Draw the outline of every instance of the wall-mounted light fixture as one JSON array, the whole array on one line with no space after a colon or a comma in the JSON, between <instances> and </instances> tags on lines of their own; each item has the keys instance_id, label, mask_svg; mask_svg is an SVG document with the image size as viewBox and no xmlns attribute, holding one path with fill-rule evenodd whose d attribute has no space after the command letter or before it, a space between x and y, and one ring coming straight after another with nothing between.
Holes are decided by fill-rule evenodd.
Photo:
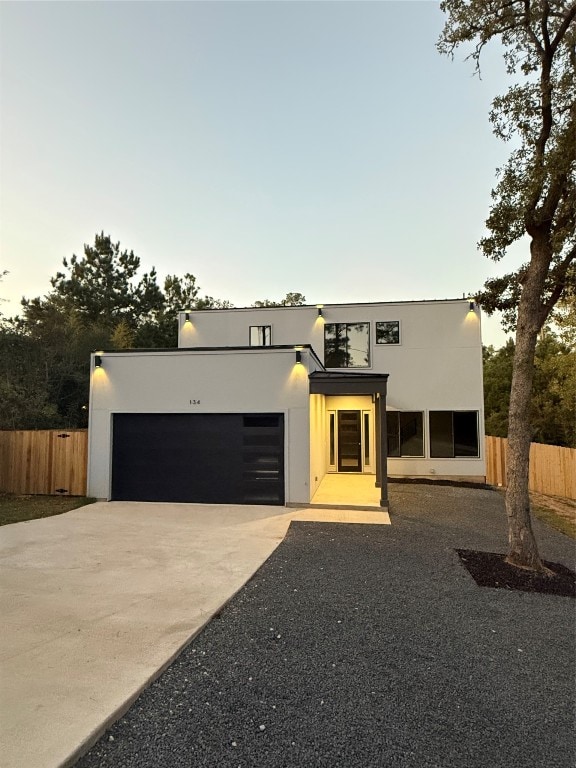
<instances>
[{"instance_id":1,"label":"wall-mounted light fixture","mask_svg":"<svg viewBox=\"0 0 576 768\"><path fill-rule=\"evenodd\" d=\"M323 304L318 304L316 305L318 312L318 317L322 317L323 315Z\"/></svg>"},{"instance_id":2,"label":"wall-mounted light fixture","mask_svg":"<svg viewBox=\"0 0 576 768\"><path fill-rule=\"evenodd\" d=\"M296 364L301 364L302 362L302 353L303 347L301 346L296 346L298 347L294 347L295 351L295 360Z\"/></svg>"},{"instance_id":3,"label":"wall-mounted light fixture","mask_svg":"<svg viewBox=\"0 0 576 768\"><path fill-rule=\"evenodd\" d=\"M475 307L475 302L472 300L470 300L469 303L469 311L472 312L474 311Z\"/></svg>"},{"instance_id":4,"label":"wall-mounted light fixture","mask_svg":"<svg viewBox=\"0 0 576 768\"><path fill-rule=\"evenodd\" d=\"M190 317L190 312L186 312L185 315L185 321L186 323L190 323L191 322Z\"/></svg>"},{"instance_id":5,"label":"wall-mounted light fixture","mask_svg":"<svg viewBox=\"0 0 576 768\"><path fill-rule=\"evenodd\" d=\"M101 355L95 355L94 360L94 364L95 368L101 367L102 365L102 359Z\"/></svg>"}]
</instances>

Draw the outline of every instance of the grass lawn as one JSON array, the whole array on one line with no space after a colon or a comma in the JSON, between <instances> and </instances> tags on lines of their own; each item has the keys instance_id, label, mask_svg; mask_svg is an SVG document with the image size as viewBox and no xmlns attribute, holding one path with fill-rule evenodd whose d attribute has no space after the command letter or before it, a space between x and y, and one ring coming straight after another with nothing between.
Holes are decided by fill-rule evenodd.
<instances>
[{"instance_id":1,"label":"grass lawn","mask_svg":"<svg viewBox=\"0 0 576 768\"><path fill-rule=\"evenodd\" d=\"M576 500L564 498L548 496L538 493L530 491L530 507L532 516L561 532L571 538L576 540ZM505 488L498 488L499 494L505 495Z\"/></svg>"},{"instance_id":2,"label":"grass lawn","mask_svg":"<svg viewBox=\"0 0 576 768\"><path fill-rule=\"evenodd\" d=\"M80 497L69 497L34 495L17 495L0 493L0 525L9 524L57 515L94 502L94 498Z\"/></svg>"},{"instance_id":3,"label":"grass lawn","mask_svg":"<svg viewBox=\"0 0 576 768\"><path fill-rule=\"evenodd\" d=\"M576 539L576 503L570 500L563 500L531 494L531 510L534 516L573 539Z\"/></svg>"}]
</instances>

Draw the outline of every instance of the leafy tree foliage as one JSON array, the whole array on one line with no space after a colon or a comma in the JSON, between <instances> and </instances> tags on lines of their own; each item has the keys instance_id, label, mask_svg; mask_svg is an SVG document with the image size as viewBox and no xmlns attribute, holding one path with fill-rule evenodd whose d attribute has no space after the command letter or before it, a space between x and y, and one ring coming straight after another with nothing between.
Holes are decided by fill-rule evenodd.
<instances>
[{"instance_id":1,"label":"leafy tree foliage","mask_svg":"<svg viewBox=\"0 0 576 768\"><path fill-rule=\"evenodd\" d=\"M162 308L163 297L156 281L156 273L154 268L136 281L141 260L131 251L121 250L120 243L113 243L110 237L101 233L96 235L94 245L84 245L84 256L80 259L75 255L62 261L67 272L58 272L51 282L53 289L48 301L72 309L81 318L89 322L99 321L102 317L113 328L121 319L133 324L142 316ZM25 301L24 307L41 306L46 303L36 299L31 302Z\"/></svg>"},{"instance_id":2,"label":"leafy tree foliage","mask_svg":"<svg viewBox=\"0 0 576 768\"><path fill-rule=\"evenodd\" d=\"M69 428L86 426L89 388L89 355L94 349L141 347L174 347L177 343L177 311L185 308L200 309L231 306L227 302L201 295L194 276L187 273L182 279L170 274L165 280L163 290L158 286L155 268L139 277L140 259L131 251L124 250L107 235L96 234L94 245L85 245L83 256L63 260L63 268L50 280L52 289L46 296L22 300L23 312L20 318L3 319L0 323L0 353L3 363L0 373L0 428Z\"/></svg>"},{"instance_id":3,"label":"leafy tree foliage","mask_svg":"<svg viewBox=\"0 0 576 768\"><path fill-rule=\"evenodd\" d=\"M576 353L558 340L556 336L545 328L541 335L536 349L534 385L531 408L533 441L576 448Z\"/></svg>"},{"instance_id":4,"label":"leafy tree foliage","mask_svg":"<svg viewBox=\"0 0 576 768\"><path fill-rule=\"evenodd\" d=\"M49 428L61 426L56 406L49 399L49 383L47 379L50 370L45 350L31 338L3 324L0 328L0 359L4 362L0 367L0 429L14 429Z\"/></svg>"},{"instance_id":5,"label":"leafy tree foliage","mask_svg":"<svg viewBox=\"0 0 576 768\"><path fill-rule=\"evenodd\" d=\"M549 327L540 334L536 349L534 383L530 407L531 441L576 448L576 347L565 344ZM505 346L498 350L489 347L484 349L484 389L486 434L507 438L510 393L515 345L510 339Z\"/></svg>"},{"instance_id":6,"label":"leafy tree foliage","mask_svg":"<svg viewBox=\"0 0 576 768\"><path fill-rule=\"evenodd\" d=\"M216 299L210 296L200 296L200 290L193 275L187 272L181 279L174 275L168 275L165 279L161 305L140 321L131 346L144 347L164 347L168 348L177 346L177 312L186 309L203 310L217 308L228 308L232 306L229 301Z\"/></svg>"},{"instance_id":7,"label":"leafy tree foliage","mask_svg":"<svg viewBox=\"0 0 576 768\"><path fill-rule=\"evenodd\" d=\"M557 302L576 284L576 1L567 0L445 0L440 4L447 18L438 46L441 52L452 56L458 47L466 46L479 72L482 51L489 42L496 40L502 44L507 71L516 80L506 93L494 98L490 117L495 135L513 144L509 159L498 172L498 181L492 193L493 203L486 223L488 232L479 244L485 255L497 261L505 257L508 247L527 234L530 240L530 257L518 270L487 281L478 298L486 312L502 310L507 327L516 329L516 336L509 410L509 455L506 502L509 533L508 563L540 571L544 570L532 530L528 486L529 450L531 437L530 406L535 367L537 337Z\"/></svg>"},{"instance_id":8,"label":"leafy tree foliage","mask_svg":"<svg viewBox=\"0 0 576 768\"><path fill-rule=\"evenodd\" d=\"M508 419L510 392L512 376L513 359L515 350L514 342L510 339L505 346L498 350L488 347L483 349L484 391L485 427L486 434L498 437L507 437L508 431Z\"/></svg>"},{"instance_id":9,"label":"leafy tree foliage","mask_svg":"<svg viewBox=\"0 0 576 768\"><path fill-rule=\"evenodd\" d=\"M0 316L0 356L3 362L0 372L0 428L9 429L86 427L89 386L89 354L96 349L171 348L177 346L177 312L185 309L198 310L232 307L230 302L201 294L194 274L186 273L182 278L169 274L160 288L155 268L140 275L140 258L101 232L95 236L94 245L85 245L83 255L63 259L63 267L50 281L51 289L46 296L22 300L22 317L5 319ZM305 298L299 293L290 293L280 302L257 302L255 306L291 306L304 304ZM8 273L0 271L0 281Z\"/></svg>"},{"instance_id":10,"label":"leafy tree foliage","mask_svg":"<svg viewBox=\"0 0 576 768\"><path fill-rule=\"evenodd\" d=\"M552 315L552 320L558 331L558 335L562 341L573 349L576 349L576 290L564 296L557 304Z\"/></svg>"},{"instance_id":11,"label":"leafy tree foliage","mask_svg":"<svg viewBox=\"0 0 576 768\"><path fill-rule=\"evenodd\" d=\"M257 307L271 307L294 306L304 306L307 300L303 294L295 292L290 292L286 294L285 298L279 301L267 300L269 299L255 301L252 306Z\"/></svg>"}]
</instances>

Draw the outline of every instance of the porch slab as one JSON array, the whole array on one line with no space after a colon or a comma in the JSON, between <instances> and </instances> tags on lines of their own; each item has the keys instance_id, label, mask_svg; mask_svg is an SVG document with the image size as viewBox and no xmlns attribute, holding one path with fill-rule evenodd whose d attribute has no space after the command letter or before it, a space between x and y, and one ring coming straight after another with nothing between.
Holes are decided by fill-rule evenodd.
<instances>
[{"instance_id":1,"label":"porch slab","mask_svg":"<svg viewBox=\"0 0 576 768\"><path fill-rule=\"evenodd\" d=\"M311 505L320 505L334 507L334 505L361 508L375 508L380 509L380 489L375 487L376 476L372 474L348 473L337 473L325 475L311 501Z\"/></svg>"},{"instance_id":2,"label":"porch slab","mask_svg":"<svg viewBox=\"0 0 576 768\"><path fill-rule=\"evenodd\" d=\"M390 525L391 521L387 510L380 507L376 510L371 510L364 508L344 508L340 506L335 508L322 505L310 505L308 508L299 510L290 516L293 521L304 522L334 523L353 524L386 525Z\"/></svg>"}]
</instances>

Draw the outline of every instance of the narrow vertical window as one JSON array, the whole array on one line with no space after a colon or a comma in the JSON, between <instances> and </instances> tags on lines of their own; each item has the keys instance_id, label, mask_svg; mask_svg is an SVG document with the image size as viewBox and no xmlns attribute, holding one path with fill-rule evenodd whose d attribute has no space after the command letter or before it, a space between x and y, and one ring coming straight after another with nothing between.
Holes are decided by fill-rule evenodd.
<instances>
[{"instance_id":1,"label":"narrow vertical window","mask_svg":"<svg viewBox=\"0 0 576 768\"><path fill-rule=\"evenodd\" d=\"M330 412L329 417L329 462L330 466L335 465L335 414Z\"/></svg>"},{"instance_id":2,"label":"narrow vertical window","mask_svg":"<svg viewBox=\"0 0 576 768\"><path fill-rule=\"evenodd\" d=\"M249 335L250 346L271 346L271 326L267 325L265 326L250 326Z\"/></svg>"},{"instance_id":3,"label":"narrow vertical window","mask_svg":"<svg viewBox=\"0 0 576 768\"><path fill-rule=\"evenodd\" d=\"M365 465L370 465L370 414L365 412L364 417L364 461Z\"/></svg>"}]
</instances>

